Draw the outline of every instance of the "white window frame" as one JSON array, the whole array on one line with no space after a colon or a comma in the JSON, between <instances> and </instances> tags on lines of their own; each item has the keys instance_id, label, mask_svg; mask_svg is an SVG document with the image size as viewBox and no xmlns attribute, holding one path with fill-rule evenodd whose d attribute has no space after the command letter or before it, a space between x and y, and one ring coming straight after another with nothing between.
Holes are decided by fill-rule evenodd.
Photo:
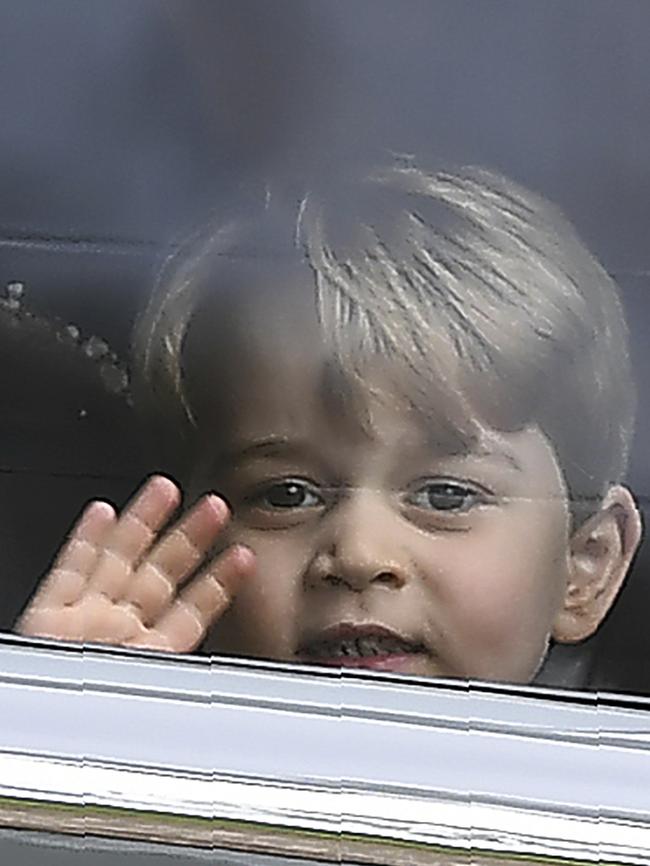
<instances>
[{"instance_id":1,"label":"white window frame","mask_svg":"<svg viewBox=\"0 0 650 866\"><path fill-rule=\"evenodd\" d=\"M171 657L92 647L77 647L5 636L0 639L0 697L2 712L0 755L0 826L300 857L318 860L382 864L452 863L470 855L474 863L515 858L650 865L650 699L402 677L225 658Z\"/></svg>"}]
</instances>

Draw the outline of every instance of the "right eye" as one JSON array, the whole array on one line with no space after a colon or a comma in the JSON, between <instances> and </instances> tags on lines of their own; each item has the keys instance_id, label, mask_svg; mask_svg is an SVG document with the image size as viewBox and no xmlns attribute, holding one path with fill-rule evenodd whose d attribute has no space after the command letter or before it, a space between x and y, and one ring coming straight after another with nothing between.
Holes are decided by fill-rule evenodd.
<instances>
[{"instance_id":1,"label":"right eye","mask_svg":"<svg viewBox=\"0 0 650 866\"><path fill-rule=\"evenodd\" d=\"M248 498L248 503L258 508L278 510L301 509L318 507L324 504L324 499L315 486L306 480L297 478L279 480L257 488L254 494Z\"/></svg>"},{"instance_id":2,"label":"right eye","mask_svg":"<svg viewBox=\"0 0 650 866\"><path fill-rule=\"evenodd\" d=\"M467 485L452 481L440 480L442 481L428 481L410 494L407 501L420 508L448 514L461 514L467 512L486 499L475 489Z\"/></svg>"}]
</instances>

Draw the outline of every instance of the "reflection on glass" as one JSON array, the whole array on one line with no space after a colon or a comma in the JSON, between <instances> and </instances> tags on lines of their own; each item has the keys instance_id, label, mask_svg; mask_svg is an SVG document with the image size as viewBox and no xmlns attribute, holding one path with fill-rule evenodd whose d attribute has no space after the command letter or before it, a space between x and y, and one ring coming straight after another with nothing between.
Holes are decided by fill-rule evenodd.
<instances>
[{"instance_id":1,"label":"reflection on glass","mask_svg":"<svg viewBox=\"0 0 650 866\"><path fill-rule=\"evenodd\" d=\"M157 439L172 445L181 486L196 503L170 526L181 499L179 486L160 474L149 479L121 514L103 501L90 504L16 628L22 633L184 652L197 650L423 675L531 682L542 668L551 643L578 643L594 633L617 597L641 537L640 518L630 492L622 485L633 428L634 398L624 319L616 287L559 211L538 196L487 169L429 170L407 161L312 185L301 195L266 194L252 218L245 208L179 255L168 269L139 325L134 366L135 396Z\"/></svg>"}]
</instances>

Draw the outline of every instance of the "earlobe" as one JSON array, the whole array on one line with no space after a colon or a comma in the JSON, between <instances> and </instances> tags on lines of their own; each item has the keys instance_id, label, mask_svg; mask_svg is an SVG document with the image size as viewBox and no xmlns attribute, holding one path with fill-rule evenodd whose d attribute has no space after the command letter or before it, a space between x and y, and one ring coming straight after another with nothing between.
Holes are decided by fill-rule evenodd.
<instances>
[{"instance_id":1,"label":"earlobe","mask_svg":"<svg viewBox=\"0 0 650 866\"><path fill-rule=\"evenodd\" d=\"M563 605L554 623L553 636L556 641L564 643L575 643L585 639L595 632L613 604L625 578L640 541L642 532L640 516L633 498L628 489L622 486L611 487L605 496L597 512L576 529L570 541L569 579L567 583Z\"/></svg>"}]
</instances>

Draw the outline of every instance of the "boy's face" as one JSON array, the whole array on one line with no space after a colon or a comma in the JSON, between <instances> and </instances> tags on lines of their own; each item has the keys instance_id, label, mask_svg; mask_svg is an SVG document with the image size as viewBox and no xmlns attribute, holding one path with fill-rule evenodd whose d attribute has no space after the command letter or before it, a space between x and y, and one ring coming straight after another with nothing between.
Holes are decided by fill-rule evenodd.
<instances>
[{"instance_id":1,"label":"boy's face","mask_svg":"<svg viewBox=\"0 0 650 866\"><path fill-rule=\"evenodd\" d=\"M199 481L225 495L234 509L228 540L250 545L257 557L257 573L243 584L230 610L214 628L208 642L209 650L275 659L353 666L424 675L472 677L520 682L530 681L542 661L565 598L570 576L570 513L561 471L549 441L536 427L508 435L487 429L470 452L450 454L429 439L424 424L398 400L369 398L370 432L363 432L326 409L320 395L318 370L306 364L263 374L258 371L234 409L226 441L217 442L218 465Z\"/></svg>"}]
</instances>

